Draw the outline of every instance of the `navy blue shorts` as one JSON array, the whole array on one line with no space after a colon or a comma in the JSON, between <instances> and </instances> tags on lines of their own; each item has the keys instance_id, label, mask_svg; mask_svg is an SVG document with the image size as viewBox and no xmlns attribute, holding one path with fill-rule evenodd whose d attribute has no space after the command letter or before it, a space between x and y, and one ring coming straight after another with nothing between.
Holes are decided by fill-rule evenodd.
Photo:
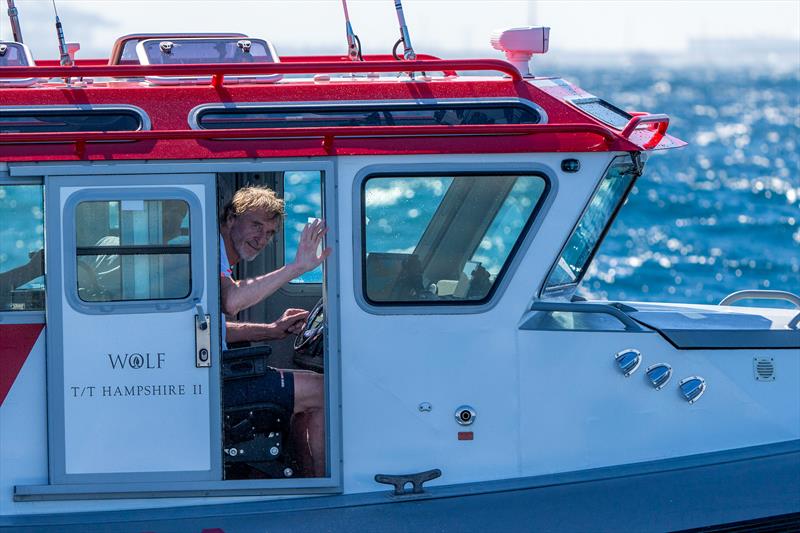
<instances>
[{"instance_id":1,"label":"navy blue shorts","mask_svg":"<svg viewBox=\"0 0 800 533\"><path fill-rule=\"evenodd\" d=\"M284 409L291 415L294 409L294 376L292 372L275 369L270 367L263 375L239 378L226 381L223 388L224 408L234 408L238 406L249 405L256 403L270 403L278 405Z\"/></svg>"}]
</instances>

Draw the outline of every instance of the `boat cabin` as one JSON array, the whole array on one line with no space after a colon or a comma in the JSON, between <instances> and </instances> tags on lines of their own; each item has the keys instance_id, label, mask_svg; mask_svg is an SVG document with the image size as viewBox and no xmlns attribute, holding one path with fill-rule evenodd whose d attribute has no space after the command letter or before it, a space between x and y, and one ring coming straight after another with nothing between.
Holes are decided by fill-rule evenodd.
<instances>
[{"instance_id":1,"label":"boat cabin","mask_svg":"<svg viewBox=\"0 0 800 533\"><path fill-rule=\"evenodd\" d=\"M394 485L399 499L451 487L553 476L798 440L800 407L788 404L800 374L796 311L584 301L574 291L652 152L685 144L668 133L669 116L621 109L560 78L534 76L526 68L531 55L547 51L546 31L533 28L524 47L500 34L492 41L517 64L495 59L449 60L428 56L279 56L269 41L241 34L137 34L118 39L108 60L36 61L21 42L0 42L0 523L36 527L47 514L131 510L326 494L385 498ZM266 186L285 202L285 216L264 251L230 266L240 285L292 265L306 229L324 219L327 260L230 317L223 314L225 239L227 207L239 189ZM322 473L303 466L292 437L301 415L260 396L231 405L226 392L266 372L269 366L289 374L313 374L321 385ZM271 341L229 342L231 323L268 324L280 320L287 308L312 311L295 334Z\"/></svg>"}]
</instances>

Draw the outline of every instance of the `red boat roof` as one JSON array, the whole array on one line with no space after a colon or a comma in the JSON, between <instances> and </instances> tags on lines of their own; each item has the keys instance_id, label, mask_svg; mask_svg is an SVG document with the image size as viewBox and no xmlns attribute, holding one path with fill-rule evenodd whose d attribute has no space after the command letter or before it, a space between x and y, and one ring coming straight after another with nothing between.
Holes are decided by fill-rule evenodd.
<instances>
[{"instance_id":1,"label":"red boat roof","mask_svg":"<svg viewBox=\"0 0 800 533\"><path fill-rule=\"evenodd\" d=\"M573 103L573 98L591 96L561 79L524 79L512 64L496 59L443 60L423 55L421 60L397 62L386 56L365 56L365 61L353 62L338 56L283 57L278 63L178 65L108 65L106 60L84 60L71 67L60 67L49 61L34 67L0 67L0 119L4 110L107 106L133 106L147 114L150 131L0 133L0 158L5 161L175 159L400 154L635 151L671 148L686 144L666 133L669 117L632 112L623 124L609 125ZM191 129L191 112L200 106L260 103L264 108L272 104L369 103L460 101L482 102L494 99L511 99L530 103L543 111L547 122L532 124L510 124L322 127ZM192 85L156 85L145 80L170 76L195 77ZM275 83L252 83L242 76L313 75L317 77L285 78ZM41 79L29 87L2 87L2 81L28 78ZM495 71L501 75L464 76L455 72ZM379 78L375 74L400 72L411 74ZM347 74L342 77L320 76L335 73ZM71 84L53 80L68 78ZM209 81L198 85L198 77Z\"/></svg>"}]
</instances>

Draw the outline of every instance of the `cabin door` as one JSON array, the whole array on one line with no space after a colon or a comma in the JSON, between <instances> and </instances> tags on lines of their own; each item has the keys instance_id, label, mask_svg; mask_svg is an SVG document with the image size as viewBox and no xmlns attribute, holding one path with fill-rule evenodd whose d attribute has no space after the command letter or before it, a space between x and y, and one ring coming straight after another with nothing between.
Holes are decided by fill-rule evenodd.
<instances>
[{"instance_id":1,"label":"cabin door","mask_svg":"<svg viewBox=\"0 0 800 533\"><path fill-rule=\"evenodd\" d=\"M220 479L218 364L219 360L218 247L214 175L205 174L141 176L100 175L84 176L53 176L46 178L48 315L48 394L51 483L200 480Z\"/></svg>"}]
</instances>

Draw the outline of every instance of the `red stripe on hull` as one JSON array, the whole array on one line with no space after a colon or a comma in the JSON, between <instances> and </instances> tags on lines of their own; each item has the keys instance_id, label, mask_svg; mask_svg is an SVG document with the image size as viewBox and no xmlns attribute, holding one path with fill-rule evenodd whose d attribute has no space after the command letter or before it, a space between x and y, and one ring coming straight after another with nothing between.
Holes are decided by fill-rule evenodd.
<instances>
[{"instance_id":1,"label":"red stripe on hull","mask_svg":"<svg viewBox=\"0 0 800 533\"><path fill-rule=\"evenodd\" d=\"M26 324L24 325L0 325L0 407L4 401L32 348L44 327L44 324Z\"/></svg>"}]
</instances>

